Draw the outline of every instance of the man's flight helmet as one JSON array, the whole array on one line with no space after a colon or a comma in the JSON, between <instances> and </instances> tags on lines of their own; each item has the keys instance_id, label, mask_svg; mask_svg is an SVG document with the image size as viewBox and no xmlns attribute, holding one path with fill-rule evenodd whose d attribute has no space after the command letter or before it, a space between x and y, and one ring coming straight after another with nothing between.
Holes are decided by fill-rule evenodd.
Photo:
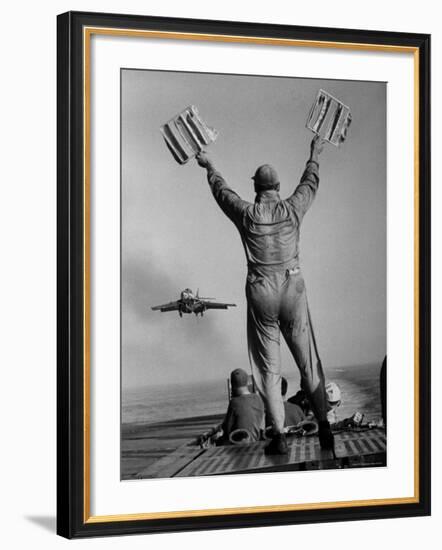
<instances>
[{"instance_id":1,"label":"man's flight helmet","mask_svg":"<svg viewBox=\"0 0 442 550\"><path fill-rule=\"evenodd\" d=\"M268 164L264 164L257 169L254 176L252 178L255 184L255 189L258 191L272 190L279 189L279 179L276 170L272 166Z\"/></svg>"}]
</instances>

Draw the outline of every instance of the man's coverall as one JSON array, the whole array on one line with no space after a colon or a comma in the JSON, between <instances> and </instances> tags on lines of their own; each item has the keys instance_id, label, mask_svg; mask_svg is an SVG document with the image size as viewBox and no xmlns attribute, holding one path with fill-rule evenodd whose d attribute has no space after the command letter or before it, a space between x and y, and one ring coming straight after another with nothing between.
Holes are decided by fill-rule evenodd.
<instances>
[{"instance_id":1,"label":"man's coverall","mask_svg":"<svg viewBox=\"0 0 442 550\"><path fill-rule=\"evenodd\" d=\"M277 190L258 191L254 204L244 201L228 186L219 172L209 165L207 169L210 188L218 204L239 230L246 254L248 265L246 292L248 306L247 323L249 357L256 386L264 402L276 432L282 432L284 424L284 407L281 390L280 332L281 331L300 371L302 386L309 396L318 420L326 420L324 376L311 325L304 281L299 264L299 237L300 225L315 196L319 183L319 166L317 162L309 160L300 182L290 197L282 201Z\"/></svg>"}]
</instances>

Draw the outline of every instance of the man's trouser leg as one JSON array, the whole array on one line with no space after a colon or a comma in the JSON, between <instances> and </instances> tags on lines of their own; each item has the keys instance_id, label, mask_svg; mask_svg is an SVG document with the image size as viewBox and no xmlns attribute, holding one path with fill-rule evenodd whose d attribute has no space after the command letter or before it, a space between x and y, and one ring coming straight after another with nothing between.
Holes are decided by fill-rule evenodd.
<instances>
[{"instance_id":1,"label":"man's trouser leg","mask_svg":"<svg viewBox=\"0 0 442 550\"><path fill-rule=\"evenodd\" d=\"M281 392L280 332L278 321L278 310L279 300L277 294L269 283L264 280L255 285L248 284L247 289L248 308L247 325L249 357L253 376L259 393L264 402L268 414L272 422L273 428L276 433L283 433L285 412Z\"/></svg>"},{"instance_id":2,"label":"man's trouser leg","mask_svg":"<svg viewBox=\"0 0 442 550\"><path fill-rule=\"evenodd\" d=\"M320 359L317 352L309 314L306 291L303 277L300 271L288 276L282 291L281 299L280 326L284 337L300 371L302 387L308 395L314 413L318 421L323 421L327 419L327 403L326 399L324 375Z\"/></svg>"}]
</instances>

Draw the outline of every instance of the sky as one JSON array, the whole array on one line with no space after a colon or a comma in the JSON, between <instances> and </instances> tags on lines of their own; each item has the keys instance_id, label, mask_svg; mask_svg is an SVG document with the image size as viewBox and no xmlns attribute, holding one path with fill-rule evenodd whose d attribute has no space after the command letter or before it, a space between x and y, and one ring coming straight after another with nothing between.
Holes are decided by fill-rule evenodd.
<instances>
[{"instance_id":1,"label":"sky","mask_svg":"<svg viewBox=\"0 0 442 550\"><path fill-rule=\"evenodd\" d=\"M204 121L219 132L217 140L206 149L229 185L246 200L254 201L251 177L259 165L269 163L277 169L281 184L281 198L288 196L299 182L308 156L312 133L305 128L308 113L319 89L325 89L351 108L352 122L346 142L339 148L326 144L320 158L320 187L314 202L301 225L300 256L314 328L324 369L328 366L351 366L382 361L386 351L386 83L135 70L127 69L121 71L122 85L121 105L122 293L122 387L225 379L234 368L249 370L246 339L245 256L237 230L214 202L204 172L194 160L180 166L168 151L160 132L159 127L190 104L196 105ZM218 300L236 303L238 307L225 311L208 311L202 319L194 316L152 311L150 307L178 299L181 291L187 287ZM282 373L290 373L297 367L282 342Z\"/></svg>"}]
</instances>

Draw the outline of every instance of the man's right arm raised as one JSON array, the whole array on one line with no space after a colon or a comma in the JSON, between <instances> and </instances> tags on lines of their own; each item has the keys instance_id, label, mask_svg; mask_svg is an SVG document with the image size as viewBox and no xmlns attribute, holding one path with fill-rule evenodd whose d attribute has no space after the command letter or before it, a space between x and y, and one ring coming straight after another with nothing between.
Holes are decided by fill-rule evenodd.
<instances>
[{"instance_id":1,"label":"man's right arm raised","mask_svg":"<svg viewBox=\"0 0 442 550\"><path fill-rule=\"evenodd\" d=\"M196 158L199 165L207 170L207 178L213 195L216 201L225 214L235 223L239 222L242 218L243 214L249 203L245 201L234 191L229 187L220 173L215 168L213 163L205 153L199 153Z\"/></svg>"}]
</instances>

